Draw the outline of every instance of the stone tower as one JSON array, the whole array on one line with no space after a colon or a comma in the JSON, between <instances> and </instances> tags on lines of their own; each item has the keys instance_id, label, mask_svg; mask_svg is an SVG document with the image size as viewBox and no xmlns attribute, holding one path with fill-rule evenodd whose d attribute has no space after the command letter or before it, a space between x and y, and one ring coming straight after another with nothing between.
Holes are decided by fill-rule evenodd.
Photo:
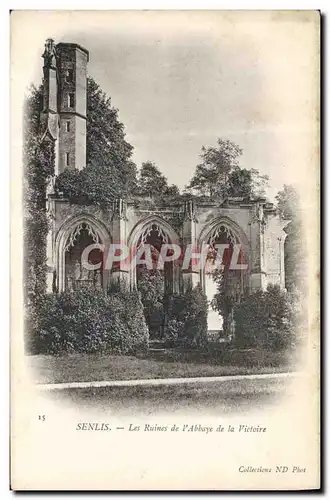
<instances>
[{"instance_id":1,"label":"stone tower","mask_svg":"<svg viewBox=\"0 0 330 500\"><path fill-rule=\"evenodd\" d=\"M46 40L44 55L44 92L43 115L42 119L44 135L48 133L56 142L56 160L55 171L56 175L62 172L67 168L76 168L80 170L86 166L86 106L87 84L87 66L89 55L87 50L75 43L60 43L55 45L53 39Z\"/></svg>"}]
</instances>

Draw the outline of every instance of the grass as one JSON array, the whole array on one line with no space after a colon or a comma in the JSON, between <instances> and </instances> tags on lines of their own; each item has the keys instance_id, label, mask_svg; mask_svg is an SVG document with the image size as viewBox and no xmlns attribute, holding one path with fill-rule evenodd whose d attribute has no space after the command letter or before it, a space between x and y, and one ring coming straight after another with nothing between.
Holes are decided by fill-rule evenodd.
<instances>
[{"instance_id":1,"label":"grass","mask_svg":"<svg viewBox=\"0 0 330 500\"><path fill-rule=\"evenodd\" d=\"M56 391L56 399L71 404L78 405L80 409L107 411L118 414L138 416L136 415L177 414L187 414L191 415L197 412L199 416L206 413L215 415L237 413L244 413L261 407L265 410L271 410L277 403L279 397L292 395L292 389L289 381L277 379L267 380L245 380L236 381L212 382L205 384L190 383L184 386L177 385L173 386L151 387L146 386L130 387L114 387L75 389Z\"/></svg>"},{"instance_id":2,"label":"grass","mask_svg":"<svg viewBox=\"0 0 330 500\"><path fill-rule=\"evenodd\" d=\"M123 380L188 377L198 377L281 372L295 370L290 357L268 351L256 350L231 350L227 348L217 353L201 353L171 350L159 353L151 353L142 357L89 354L69 354L60 356L42 355L36 355L28 356L28 362L37 383L85 382L107 380Z\"/></svg>"}]
</instances>

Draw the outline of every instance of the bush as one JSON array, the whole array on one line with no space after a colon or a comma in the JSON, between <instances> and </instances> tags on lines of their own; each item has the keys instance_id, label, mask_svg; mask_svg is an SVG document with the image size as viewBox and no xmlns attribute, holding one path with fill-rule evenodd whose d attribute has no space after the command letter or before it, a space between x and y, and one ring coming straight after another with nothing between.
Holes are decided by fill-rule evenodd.
<instances>
[{"instance_id":1,"label":"bush","mask_svg":"<svg viewBox=\"0 0 330 500\"><path fill-rule=\"evenodd\" d=\"M168 322L164 331L164 340L167 346L171 347L178 343L178 341L184 330L184 323L175 318L171 318Z\"/></svg>"},{"instance_id":2,"label":"bush","mask_svg":"<svg viewBox=\"0 0 330 500\"><path fill-rule=\"evenodd\" d=\"M148 346L148 331L145 321L141 301L138 292L117 292L110 295L101 291L82 289L76 292L64 292L58 295L48 295L39 310L39 316L36 347L39 352L53 354L60 354L64 352L131 354L146 350Z\"/></svg>"},{"instance_id":3,"label":"bush","mask_svg":"<svg viewBox=\"0 0 330 500\"><path fill-rule=\"evenodd\" d=\"M244 347L263 347L275 350L283 349L295 343L295 338L299 320L299 299L296 294L288 293L276 285L269 285L266 291L259 290L249 295L244 296L241 303L236 305L234 312L235 328L235 342Z\"/></svg>"},{"instance_id":4,"label":"bush","mask_svg":"<svg viewBox=\"0 0 330 500\"><path fill-rule=\"evenodd\" d=\"M144 315L148 326L151 338L157 338L161 336L163 324L164 324L164 309L163 305L164 291L164 276L162 272L158 270L149 270L141 269L137 287L140 293L144 311Z\"/></svg>"},{"instance_id":5,"label":"bush","mask_svg":"<svg viewBox=\"0 0 330 500\"><path fill-rule=\"evenodd\" d=\"M176 335L176 340L181 342L189 346L200 346L206 343L207 335L207 315L208 307L207 298L199 284L194 288L187 289L186 293L173 295L170 300L169 309L168 333L167 336L174 339Z\"/></svg>"}]
</instances>

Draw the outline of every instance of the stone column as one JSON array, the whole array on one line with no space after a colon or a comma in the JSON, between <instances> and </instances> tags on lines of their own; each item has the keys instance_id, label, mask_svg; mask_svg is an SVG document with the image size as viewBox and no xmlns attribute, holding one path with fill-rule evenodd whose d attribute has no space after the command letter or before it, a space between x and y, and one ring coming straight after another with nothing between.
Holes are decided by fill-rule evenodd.
<instances>
[{"instance_id":1,"label":"stone column","mask_svg":"<svg viewBox=\"0 0 330 500\"><path fill-rule=\"evenodd\" d=\"M55 230L55 200L50 196L48 196L47 203L47 213L50 219L50 227L47 235L46 242L46 253L47 275L46 289L47 293L57 292L56 262L55 264L55 242L54 240L56 231Z\"/></svg>"},{"instance_id":2,"label":"stone column","mask_svg":"<svg viewBox=\"0 0 330 500\"><path fill-rule=\"evenodd\" d=\"M120 244L127 247L126 220L126 211L127 207L125 201L122 199L116 199L113 204L112 229L112 244ZM124 288L129 285L129 263L128 259L124 259L126 260L121 260L115 263L115 267L108 270L109 275L110 279L113 283L117 282Z\"/></svg>"},{"instance_id":3,"label":"stone column","mask_svg":"<svg viewBox=\"0 0 330 500\"><path fill-rule=\"evenodd\" d=\"M257 203L253 208L253 212L252 217L249 223L249 229L250 233L248 237L250 241L250 263L249 263L251 271L250 278L250 288L252 292L261 289L266 289L267 283L264 266L264 257L265 253L264 248L264 231L265 223L263 209L263 204Z\"/></svg>"},{"instance_id":4,"label":"stone column","mask_svg":"<svg viewBox=\"0 0 330 500\"><path fill-rule=\"evenodd\" d=\"M285 233L284 228L289 221L283 221L274 213L270 213L267 218L267 223L265 227L264 237L265 245L265 268L267 285L270 284L278 285L282 288L285 288L285 279L284 256L284 245L287 234Z\"/></svg>"},{"instance_id":5,"label":"stone column","mask_svg":"<svg viewBox=\"0 0 330 500\"><path fill-rule=\"evenodd\" d=\"M196 253L201 252L197 245L196 230L196 218L194 204L192 201L186 201L184 209L183 232L183 236L182 240L183 244L183 258L185 257L187 250L189 244L193 254ZM193 287L200 282L200 268L199 263L193 265L190 261L190 265L188 269L181 269L182 275L183 291L187 290L187 288L191 286Z\"/></svg>"}]
</instances>

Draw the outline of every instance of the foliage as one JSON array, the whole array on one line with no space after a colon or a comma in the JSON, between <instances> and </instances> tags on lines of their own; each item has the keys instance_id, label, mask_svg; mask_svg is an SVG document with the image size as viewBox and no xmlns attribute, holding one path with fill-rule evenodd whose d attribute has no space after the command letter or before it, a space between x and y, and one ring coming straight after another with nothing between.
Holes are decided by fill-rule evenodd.
<instances>
[{"instance_id":1,"label":"foliage","mask_svg":"<svg viewBox=\"0 0 330 500\"><path fill-rule=\"evenodd\" d=\"M193 288L188 288L185 293L179 294L175 294L170 298L169 309L168 333L165 332L165 338L173 342L175 338L187 345L194 346L201 346L206 343L207 331L207 316L208 306L207 299L200 285Z\"/></svg>"},{"instance_id":2,"label":"foliage","mask_svg":"<svg viewBox=\"0 0 330 500\"><path fill-rule=\"evenodd\" d=\"M242 299L240 303L236 305L234 310L235 330L235 342L243 347L259 347L272 349L276 350L288 347L295 343L297 330L301 327L301 322L303 315L300 297L295 293L288 293L276 285L269 285L266 291L259 290L253 293L245 295Z\"/></svg>"},{"instance_id":3,"label":"foliage","mask_svg":"<svg viewBox=\"0 0 330 500\"><path fill-rule=\"evenodd\" d=\"M112 168L115 174L121 179L123 191L128 193L132 191L136 178L136 166L130 161L133 151L133 146L128 143L125 138L124 125L118 120L118 110L111 105L111 99L102 91L97 83L91 77L87 77L87 141L86 148L87 164L97 165L101 173L103 168Z\"/></svg>"},{"instance_id":4,"label":"foliage","mask_svg":"<svg viewBox=\"0 0 330 500\"><path fill-rule=\"evenodd\" d=\"M42 110L43 100L42 87L38 88L32 87L25 101L24 112L23 157L24 172L23 180L23 209L24 265L24 289L25 303L32 307L39 302L46 291L46 240L49 224L46 208L46 196L47 188L54 174L55 154L53 141L47 137L42 141L40 135L40 115Z\"/></svg>"},{"instance_id":5,"label":"foliage","mask_svg":"<svg viewBox=\"0 0 330 500\"><path fill-rule=\"evenodd\" d=\"M201 155L202 163L197 165L195 173L189 184L189 188L195 189L201 193L211 196L223 194L223 189L227 178L229 174L234 168L239 166L239 158L242 154L242 150L235 144L228 140L223 140L219 138L217 141L217 147L207 147L203 146Z\"/></svg>"},{"instance_id":6,"label":"foliage","mask_svg":"<svg viewBox=\"0 0 330 500\"><path fill-rule=\"evenodd\" d=\"M255 169L248 170L237 167L228 175L226 190L226 195L230 197L242 197L246 199L253 199L265 196L265 188L267 185L268 179L268 175L262 175Z\"/></svg>"},{"instance_id":7,"label":"foliage","mask_svg":"<svg viewBox=\"0 0 330 500\"><path fill-rule=\"evenodd\" d=\"M285 274L286 288L290 291L297 287L301 289L304 284L304 280L306 273L306 256L305 251L306 245L304 244L305 238L303 231L301 212L300 199L298 193L294 187L290 185L284 185L282 190L278 192L276 197L278 210L281 218L285 220L290 221L285 228L287 235L285 242Z\"/></svg>"},{"instance_id":8,"label":"foliage","mask_svg":"<svg viewBox=\"0 0 330 500\"><path fill-rule=\"evenodd\" d=\"M207 147L203 146L201 156L202 162L196 168L195 173L188 186L188 190L196 190L199 194L217 198L224 198L230 196L237 197L250 198L263 195L265 186L269 177L260 175L256 169L249 170L240 168L239 160L243 152L239 146L228 140L218 139L217 141L217 147Z\"/></svg>"},{"instance_id":9,"label":"foliage","mask_svg":"<svg viewBox=\"0 0 330 500\"><path fill-rule=\"evenodd\" d=\"M160 171L154 163L147 161L142 164L139 174L137 187L136 194L139 196L148 197L152 197L159 200L166 198L179 196L179 190L177 186L173 185L168 185L168 180Z\"/></svg>"},{"instance_id":10,"label":"foliage","mask_svg":"<svg viewBox=\"0 0 330 500\"><path fill-rule=\"evenodd\" d=\"M164 340L167 346L172 347L176 345L182 338L182 333L184 330L184 322L179 320L176 318L170 318L166 326L164 333Z\"/></svg>"},{"instance_id":11,"label":"foliage","mask_svg":"<svg viewBox=\"0 0 330 500\"><path fill-rule=\"evenodd\" d=\"M101 168L98 166L89 164L81 172L77 169L65 169L56 179L54 189L55 193L69 199L71 203L86 205L94 205L102 207L108 207L116 198L125 196L127 194L123 182L124 177L120 176L116 170L110 166L105 166Z\"/></svg>"},{"instance_id":12,"label":"foliage","mask_svg":"<svg viewBox=\"0 0 330 500\"><path fill-rule=\"evenodd\" d=\"M291 185L284 185L282 190L277 193L276 197L277 205L281 218L287 220L291 220L300 221L299 213L300 215L300 199L297 190Z\"/></svg>"},{"instance_id":13,"label":"foliage","mask_svg":"<svg viewBox=\"0 0 330 500\"><path fill-rule=\"evenodd\" d=\"M233 287L233 278L235 278L235 271L231 271L227 268L223 270L221 269L214 271L212 277L217 286L217 290L211 302L211 307L220 314L223 320L223 331L227 334L231 333L231 318L233 309L239 301L241 297L240 280L239 281L239 291ZM227 283L230 278L232 279L231 283Z\"/></svg>"},{"instance_id":14,"label":"foliage","mask_svg":"<svg viewBox=\"0 0 330 500\"><path fill-rule=\"evenodd\" d=\"M164 310L163 306L164 288L164 277L161 271L157 270L150 270L142 269L141 268L137 286L140 293L146 322L149 328L150 336L153 338L160 336L162 327L164 322Z\"/></svg>"},{"instance_id":15,"label":"foliage","mask_svg":"<svg viewBox=\"0 0 330 500\"><path fill-rule=\"evenodd\" d=\"M66 352L131 354L145 350L148 346L148 331L143 314L141 301L138 292L119 292L110 294L88 288L84 288L75 292L64 292L58 295L47 295L39 311L38 328L36 334L36 348L40 353L59 354Z\"/></svg>"}]
</instances>

